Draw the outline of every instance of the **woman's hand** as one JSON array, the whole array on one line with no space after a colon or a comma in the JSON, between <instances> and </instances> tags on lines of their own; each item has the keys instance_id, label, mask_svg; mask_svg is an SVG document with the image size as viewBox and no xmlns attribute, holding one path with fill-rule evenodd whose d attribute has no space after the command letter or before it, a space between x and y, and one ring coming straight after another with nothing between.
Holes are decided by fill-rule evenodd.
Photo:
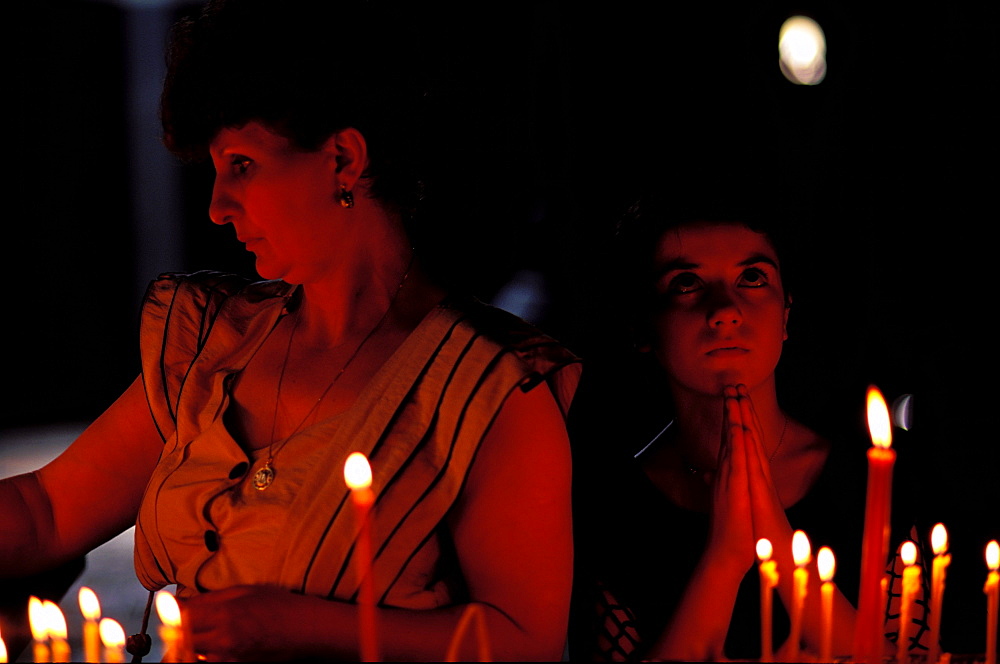
<instances>
[{"instance_id":1,"label":"woman's hand","mask_svg":"<svg viewBox=\"0 0 1000 664\"><path fill-rule=\"evenodd\" d=\"M321 599L294 594L289 591L275 587L245 585L202 594L186 599L179 600L184 631L181 661L205 660L210 661L266 661L292 658L297 653L289 650L291 645L300 645L287 632L296 622L309 623L312 616L310 608Z\"/></svg>"}]
</instances>

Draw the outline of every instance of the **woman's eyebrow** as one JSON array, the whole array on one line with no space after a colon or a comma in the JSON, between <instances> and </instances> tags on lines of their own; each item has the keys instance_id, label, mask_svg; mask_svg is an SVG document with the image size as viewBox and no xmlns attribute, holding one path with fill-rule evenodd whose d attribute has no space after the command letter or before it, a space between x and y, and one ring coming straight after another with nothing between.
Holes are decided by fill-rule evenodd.
<instances>
[{"instance_id":1,"label":"woman's eyebrow","mask_svg":"<svg viewBox=\"0 0 1000 664\"><path fill-rule=\"evenodd\" d=\"M738 266L743 267L761 263L768 264L777 270L779 267L776 260L764 254L755 254L736 264Z\"/></svg>"},{"instance_id":2,"label":"woman's eyebrow","mask_svg":"<svg viewBox=\"0 0 1000 664\"><path fill-rule=\"evenodd\" d=\"M700 265L691 261L692 260L683 257L679 257L668 261L659 267L658 267L655 273L655 277L658 279L669 272L695 269L699 267Z\"/></svg>"}]
</instances>

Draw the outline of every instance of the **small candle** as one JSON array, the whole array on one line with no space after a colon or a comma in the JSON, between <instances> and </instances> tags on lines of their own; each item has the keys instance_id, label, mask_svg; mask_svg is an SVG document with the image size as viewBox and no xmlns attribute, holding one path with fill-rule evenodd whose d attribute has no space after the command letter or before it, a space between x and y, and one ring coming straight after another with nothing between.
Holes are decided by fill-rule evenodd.
<instances>
[{"instance_id":1,"label":"small candle","mask_svg":"<svg viewBox=\"0 0 1000 664\"><path fill-rule=\"evenodd\" d=\"M33 661L37 663L46 663L50 661L50 654L48 644L47 612L41 599L31 595L28 605L29 624L33 642Z\"/></svg>"},{"instance_id":2,"label":"small candle","mask_svg":"<svg viewBox=\"0 0 1000 664\"><path fill-rule=\"evenodd\" d=\"M931 543L934 556L932 567L931 599L929 621L929 647L927 659L928 664L936 664L940 655L940 629L942 622L943 595L945 587L946 572L951 560L951 556L948 552L948 541L947 532L943 524L939 523L933 527L931 534Z\"/></svg>"},{"instance_id":3,"label":"small candle","mask_svg":"<svg viewBox=\"0 0 1000 664\"><path fill-rule=\"evenodd\" d=\"M998 615L1000 615L1000 571L1000 546L995 539L988 543L985 552L986 563L989 570L986 582L984 586L984 592L987 596L987 624L986 647L986 664L997 664L997 637Z\"/></svg>"},{"instance_id":4,"label":"small candle","mask_svg":"<svg viewBox=\"0 0 1000 664\"><path fill-rule=\"evenodd\" d=\"M171 593L161 590L156 594L155 603L158 616L162 624L159 630L159 635L163 645L162 662L183 662L181 655L181 617L179 607L175 598Z\"/></svg>"},{"instance_id":5,"label":"small candle","mask_svg":"<svg viewBox=\"0 0 1000 664\"><path fill-rule=\"evenodd\" d=\"M916 545L910 540L902 544L900 551L900 556L904 565L902 580L902 589L900 609L900 616L897 640L896 658L898 663L902 663L908 660L909 636L912 618L912 605L919 591L920 581L920 570L915 564L917 557Z\"/></svg>"},{"instance_id":6,"label":"small candle","mask_svg":"<svg viewBox=\"0 0 1000 664\"><path fill-rule=\"evenodd\" d=\"M794 573L793 594L793 603L791 615L791 626L789 638L789 652L788 659L793 662L799 659L803 610L807 593L808 581L808 565L811 560L811 550L808 538L802 530L796 530L793 535L792 544L793 560L796 566Z\"/></svg>"},{"instance_id":7,"label":"small candle","mask_svg":"<svg viewBox=\"0 0 1000 664\"><path fill-rule=\"evenodd\" d=\"M892 478L896 454L891 448L891 425L887 406L881 393L874 386L869 388L867 396L867 418L873 445L868 452L868 473L858 607L853 644L853 658L855 662L874 664L881 662L884 630L882 611L885 605L885 587L883 583L889 548Z\"/></svg>"},{"instance_id":8,"label":"small candle","mask_svg":"<svg viewBox=\"0 0 1000 664\"><path fill-rule=\"evenodd\" d=\"M821 583L822 622L821 645L821 662L832 662L833 607L834 591L834 585L832 581L835 570L835 556L829 547L824 546L817 552L817 563L818 573Z\"/></svg>"},{"instance_id":9,"label":"small candle","mask_svg":"<svg viewBox=\"0 0 1000 664\"><path fill-rule=\"evenodd\" d=\"M49 600L42 601L43 608L46 613L46 624L50 643L51 661L55 663L65 663L71 660L71 654L67 639L68 633L66 620L61 610L57 604Z\"/></svg>"},{"instance_id":10,"label":"small candle","mask_svg":"<svg viewBox=\"0 0 1000 664\"><path fill-rule=\"evenodd\" d=\"M98 628L98 622L101 616L100 603L94 591L85 586L80 588L78 595L78 600L81 612L84 618L83 631L84 661L94 663L100 662L100 650L101 646Z\"/></svg>"},{"instance_id":11,"label":"small candle","mask_svg":"<svg viewBox=\"0 0 1000 664\"><path fill-rule=\"evenodd\" d=\"M375 495L371 489L372 477L371 468L365 455L359 452L353 452L346 461L344 468L345 481L351 492L352 500L360 527L357 545L356 568L360 583L359 596L359 649L361 661L378 662L377 636L375 610L374 580L372 570L371 535L371 513Z\"/></svg>"},{"instance_id":12,"label":"small candle","mask_svg":"<svg viewBox=\"0 0 1000 664\"><path fill-rule=\"evenodd\" d=\"M124 648L126 641L126 636L123 628L118 622L110 618L102 618L99 623L99 634L104 647L104 661L113 664L122 664L124 661Z\"/></svg>"},{"instance_id":13,"label":"small candle","mask_svg":"<svg viewBox=\"0 0 1000 664\"><path fill-rule=\"evenodd\" d=\"M773 590L778 582L778 578L775 561L771 559L773 552L773 546L767 538L762 538L757 541L756 552L759 560L761 620L761 662L773 662L772 610Z\"/></svg>"}]
</instances>

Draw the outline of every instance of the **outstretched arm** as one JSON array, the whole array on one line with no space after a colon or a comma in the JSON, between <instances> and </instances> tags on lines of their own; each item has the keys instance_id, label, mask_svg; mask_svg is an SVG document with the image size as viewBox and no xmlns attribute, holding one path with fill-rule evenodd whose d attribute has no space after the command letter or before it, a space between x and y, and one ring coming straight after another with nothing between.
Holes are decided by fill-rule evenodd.
<instances>
[{"instance_id":1,"label":"outstretched arm","mask_svg":"<svg viewBox=\"0 0 1000 664\"><path fill-rule=\"evenodd\" d=\"M0 575L12 577L33 574L75 559L128 528L134 523L143 492L163 446L152 420L140 378L135 380L128 389L58 457L39 470L0 480L0 543Z\"/></svg>"},{"instance_id":2,"label":"outstretched arm","mask_svg":"<svg viewBox=\"0 0 1000 664\"><path fill-rule=\"evenodd\" d=\"M542 384L526 394L516 390L507 400L482 444L461 495L448 520L471 601L483 609L493 660L560 660L567 631L572 565L569 446L563 418L550 391ZM314 657L358 659L358 614L354 604L295 594L279 589L247 586L200 595L182 602L191 651L220 660ZM434 610L378 609L379 655L388 660L442 660L466 604ZM476 659L479 655L471 638L458 654L458 660Z\"/></svg>"}]
</instances>

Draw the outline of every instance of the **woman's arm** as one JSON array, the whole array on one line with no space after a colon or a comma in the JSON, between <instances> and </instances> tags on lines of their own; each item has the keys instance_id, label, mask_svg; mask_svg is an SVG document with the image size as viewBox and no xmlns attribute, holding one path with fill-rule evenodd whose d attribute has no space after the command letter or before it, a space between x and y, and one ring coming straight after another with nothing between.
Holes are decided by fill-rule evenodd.
<instances>
[{"instance_id":1,"label":"woman's arm","mask_svg":"<svg viewBox=\"0 0 1000 664\"><path fill-rule=\"evenodd\" d=\"M550 391L543 384L526 393L516 390L504 404L478 452L462 492L448 518L463 575L467 583L471 600L483 609L493 660L560 660L566 639L572 573L571 478L569 445L563 418ZM313 657L358 659L357 605L261 587L241 587L200 595L181 602L193 652L218 660ZM388 660L442 660L466 604L433 610L378 609L377 616L380 656ZM459 661L479 658L473 637L458 654Z\"/></svg>"},{"instance_id":2,"label":"woman's arm","mask_svg":"<svg viewBox=\"0 0 1000 664\"><path fill-rule=\"evenodd\" d=\"M0 574L12 577L36 573L77 558L133 525L143 493L163 446L151 416L140 379L136 379L125 392L60 455L41 469L0 481L0 544Z\"/></svg>"}]
</instances>

